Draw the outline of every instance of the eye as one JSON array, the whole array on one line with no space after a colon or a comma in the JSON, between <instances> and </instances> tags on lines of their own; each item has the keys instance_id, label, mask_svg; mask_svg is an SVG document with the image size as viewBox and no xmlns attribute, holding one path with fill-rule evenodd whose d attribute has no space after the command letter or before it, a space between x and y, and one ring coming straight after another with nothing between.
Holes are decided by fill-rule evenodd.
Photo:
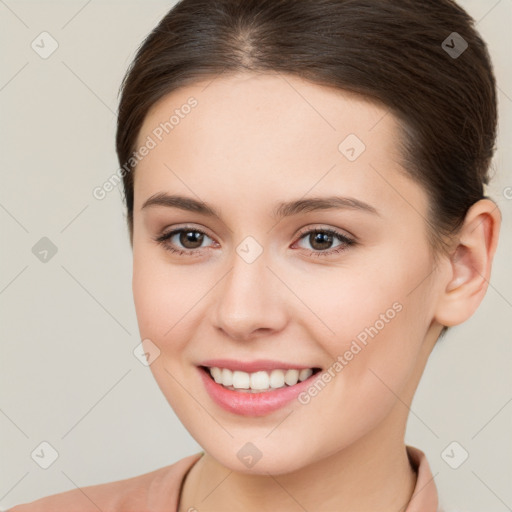
<instances>
[{"instance_id":1,"label":"eye","mask_svg":"<svg viewBox=\"0 0 512 512\"><path fill-rule=\"evenodd\" d=\"M206 238L212 240L205 232L200 229L193 227L182 227L156 237L154 240L163 246L166 250L179 255L193 256L198 254L203 247L203 243ZM322 228L315 228L300 232L300 240L305 239L313 249L307 251L312 255L324 257L347 250L349 246L355 245L356 241L337 231L332 229ZM331 248L335 240L339 240L339 244Z\"/></svg>"},{"instance_id":2,"label":"eye","mask_svg":"<svg viewBox=\"0 0 512 512\"><path fill-rule=\"evenodd\" d=\"M194 227L182 227L163 234L155 238L155 241L163 246L168 251L182 255L188 255L192 256L198 253L206 237L211 240L213 240L203 231Z\"/></svg>"},{"instance_id":3,"label":"eye","mask_svg":"<svg viewBox=\"0 0 512 512\"><path fill-rule=\"evenodd\" d=\"M355 245L356 241L337 231L332 229L316 228L300 232L300 240L305 239L314 250L308 250L309 253L316 256L327 256L347 250L349 246ZM334 247L334 249L331 248L333 243L337 239L340 243Z\"/></svg>"}]
</instances>

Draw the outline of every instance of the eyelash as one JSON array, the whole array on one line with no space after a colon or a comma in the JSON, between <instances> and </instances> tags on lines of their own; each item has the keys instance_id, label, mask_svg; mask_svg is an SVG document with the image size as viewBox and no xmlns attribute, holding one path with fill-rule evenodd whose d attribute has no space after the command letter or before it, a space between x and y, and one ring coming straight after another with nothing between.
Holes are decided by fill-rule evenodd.
<instances>
[{"instance_id":1,"label":"eyelash","mask_svg":"<svg viewBox=\"0 0 512 512\"><path fill-rule=\"evenodd\" d=\"M348 247L356 245L356 241L333 229L321 228L315 228L299 232L298 242L307 235L320 233L330 235L336 238L342 243L334 249L326 250L322 251L318 250L317 251L307 250L308 254L318 257L325 257L345 251ZM190 232L199 233L208 237L211 238L207 233L200 229L195 227L187 227L186 226L163 234L154 238L155 241L163 246L167 250L178 255L191 256L195 256L200 249L187 249L189 250L176 249L167 243L174 235L184 232Z\"/></svg>"}]
</instances>

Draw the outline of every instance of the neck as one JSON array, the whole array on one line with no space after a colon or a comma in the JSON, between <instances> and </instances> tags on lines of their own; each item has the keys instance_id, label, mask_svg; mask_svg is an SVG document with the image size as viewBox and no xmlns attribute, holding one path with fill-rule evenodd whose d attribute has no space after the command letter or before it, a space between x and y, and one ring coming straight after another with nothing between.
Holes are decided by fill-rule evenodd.
<instances>
[{"instance_id":1,"label":"neck","mask_svg":"<svg viewBox=\"0 0 512 512\"><path fill-rule=\"evenodd\" d=\"M286 512L302 510L361 512L371 510L382 512L404 512L412 496L416 482L416 475L409 462L404 443L404 430L396 432L397 420L405 424L404 404L397 404L396 410L377 428L347 447L293 472L276 475L258 475L234 472L222 465L207 453L191 469L184 483L178 512L185 512L198 509L202 512L242 510L249 512L271 509Z\"/></svg>"}]
</instances>

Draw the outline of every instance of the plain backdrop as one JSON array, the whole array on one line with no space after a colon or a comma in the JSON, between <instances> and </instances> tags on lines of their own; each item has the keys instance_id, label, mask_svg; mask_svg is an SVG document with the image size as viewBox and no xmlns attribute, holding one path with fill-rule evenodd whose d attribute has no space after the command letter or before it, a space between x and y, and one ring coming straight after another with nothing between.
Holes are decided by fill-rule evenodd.
<instances>
[{"instance_id":1,"label":"plain backdrop","mask_svg":"<svg viewBox=\"0 0 512 512\"><path fill-rule=\"evenodd\" d=\"M121 79L139 44L174 3L161 1L0 1L1 78L0 83L1 154L0 219L2 231L0 290L1 325L0 380L0 509L69 489L131 477L159 468L200 450L165 400L149 371L132 353L140 342L131 292L131 256L120 187L98 201L91 193L118 169L114 147L117 95ZM512 75L510 63L512 14L512 0L465 0L460 2L476 20L493 57L499 86L500 127L497 153L493 165L494 180L487 193L498 203L503 215L502 232L488 292L478 312L464 325L454 328L435 348L412 405L405 442L426 451L444 506L452 510L499 512L512 510L512 350L510 320L512 316L512 188ZM461 461L467 451L468 457L456 470L447 463L446 452ZM47 470L40 467L53 453L44 441L57 451L58 457ZM45 59L39 54L52 49L52 44L59 47ZM31 42L39 40L37 52Z\"/></svg>"}]
</instances>

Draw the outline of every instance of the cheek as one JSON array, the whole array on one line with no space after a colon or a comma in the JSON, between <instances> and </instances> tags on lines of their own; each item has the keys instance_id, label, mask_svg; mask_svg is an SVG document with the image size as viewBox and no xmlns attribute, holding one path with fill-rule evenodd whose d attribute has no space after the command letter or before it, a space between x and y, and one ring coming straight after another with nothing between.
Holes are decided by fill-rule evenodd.
<instances>
[{"instance_id":1,"label":"cheek","mask_svg":"<svg viewBox=\"0 0 512 512\"><path fill-rule=\"evenodd\" d=\"M324 281L317 279L315 292L308 293L304 300L322 321L312 334L332 360L340 362L333 370L336 376L332 381L339 392L345 396L366 396L370 402L378 399L384 404L384 395L394 398L390 390L397 392L405 385L414 370L432 315L432 295L429 290L429 280L424 278L430 274L432 267L427 251L418 253L418 258L412 263L405 254L395 254L386 260L385 255L376 262L367 261L362 272L342 269Z\"/></svg>"},{"instance_id":2,"label":"cheek","mask_svg":"<svg viewBox=\"0 0 512 512\"><path fill-rule=\"evenodd\" d=\"M137 258L134 254L134 262L132 286L135 308L141 337L150 339L159 338L164 332L166 318L168 318L169 306L168 302L171 296L164 280L155 278L156 267L150 265L146 262L142 262L142 258Z\"/></svg>"},{"instance_id":3,"label":"cheek","mask_svg":"<svg viewBox=\"0 0 512 512\"><path fill-rule=\"evenodd\" d=\"M178 417L187 418L193 406L178 383L186 381L191 375L184 376L182 359L184 355L189 336L190 322L194 321L191 315L185 316L194 301L183 296L187 289L183 280L189 279L162 262L161 258L155 255L156 251L134 243L132 288L137 319L141 339L149 339L160 351L158 357L150 364L150 369L159 387Z\"/></svg>"},{"instance_id":4,"label":"cheek","mask_svg":"<svg viewBox=\"0 0 512 512\"><path fill-rule=\"evenodd\" d=\"M299 438L307 438L310 431L323 431L326 445L339 448L350 444L380 423L399 402L397 397L406 398L403 394L415 371L425 334L429 326L428 315L424 309L429 294L427 288L421 286L411 294L413 283L419 283L428 274L426 261L405 273L403 268L397 272L380 272L379 280L371 280L371 271L362 276L348 276L338 282L332 280L322 288L333 291L322 301L313 302L315 294L308 296L312 301L311 309L322 312L318 315L335 332L327 335L325 327L320 327L312 334L330 356L332 363L323 371L326 375L325 386L319 392L312 386L303 399L304 408L299 409L295 430ZM281 441L286 443L286 431Z\"/></svg>"},{"instance_id":5,"label":"cheek","mask_svg":"<svg viewBox=\"0 0 512 512\"><path fill-rule=\"evenodd\" d=\"M159 367L164 367L174 371L181 371L177 366L179 359L186 359L189 341L202 321L205 296L214 283L209 275L201 273L191 265L180 266L169 263L161 249L143 243L134 243L132 288L137 319L141 339L150 339L160 350L160 356L151 367L154 371Z\"/></svg>"},{"instance_id":6,"label":"cheek","mask_svg":"<svg viewBox=\"0 0 512 512\"><path fill-rule=\"evenodd\" d=\"M177 321L176 316L182 311L177 306L177 297L182 295L177 290L179 286L179 275L175 272L171 274L171 269L167 266L162 264L161 258L156 257L158 252L144 244L134 241L132 289L141 338L151 338L159 347L168 332Z\"/></svg>"}]
</instances>

